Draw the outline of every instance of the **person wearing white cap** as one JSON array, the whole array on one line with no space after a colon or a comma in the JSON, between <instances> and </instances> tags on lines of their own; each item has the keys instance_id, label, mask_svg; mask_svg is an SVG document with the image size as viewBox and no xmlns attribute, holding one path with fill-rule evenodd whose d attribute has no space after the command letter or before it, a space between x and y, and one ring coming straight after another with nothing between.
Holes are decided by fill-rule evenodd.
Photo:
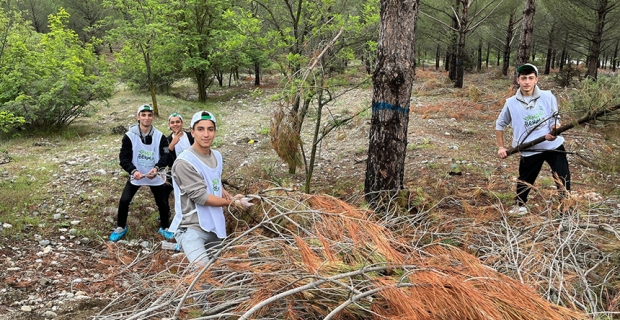
<instances>
[{"instance_id":1,"label":"person wearing white cap","mask_svg":"<svg viewBox=\"0 0 620 320\"><path fill-rule=\"evenodd\" d=\"M127 133L123 136L121 149L119 154L120 166L130 174L119 201L117 219L117 227L110 235L109 240L115 242L119 240L128 232L127 220L130 203L141 186L149 186L159 210L160 226L158 233L166 239L173 239L173 233L166 230L169 226L170 210L168 202L165 197L164 183L165 179L163 174L168 161L169 148L167 140L161 132L152 126L153 116L153 108L146 104L138 108L136 116L138 124L130 127Z\"/></svg>"},{"instance_id":2,"label":"person wearing white cap","mask_svg":"<svg viewBox=\"0 0 620 320\"><path fill-rule=\"evenodd\" d=\"M191 146L194 141L193 137L189 131L184 131L183 126L184 120L180 113L173 112L168 118L168 123L169 127L172 132L167 138L169 144L168 146L170 153L168 157L168 167L171 169L178 155ZM168 176L165 186L166 192L166 198L168 201L173 190L173 189L171 176Z\"/></svg>"},{"instance_id":3,"label":"person wearing white cap","mask_svg":"<svg viewBox=\"0 0 620 320\"><path fill-rule=\"evenodd\" d=\"M223 188L222 179L223 161L220 153L212 148L216 135L216 117L208 111L200 111L193 115L190 126L194 141L191 147L187 149L178 156L171 170L172 174L175 198L175 215L169 230L175 232L175 238L190 262L194 262L199 264L206 263L212 257L209 252L218 249L222 241L227 235L223 208L234 203L247 207L253 205L241 195L232 196Z\"/></svg>"},{"instance_id":4,"label":"person wearing white cap","mask_svg":"<svg viewBox=\"0 0 620 320\"><path fill-rule=\"evenodd\" d=\"M513 129L512 147L528 142L545 135L545 141L521 151L519 166L519 175L516 190L517 194L515 198L517 204L508 212L521 215L528 213L526 204L531 187L534 183L544 163L547 162L551 168L561 198L565 196L570 187L570 173L562 136L551 135L552 130L560 126L557 99L550 91L538 89L538 69L534 65L527 63L517 67L519 89L514 96L507 99L496 121L496 141L498 148L497 154L499 158L504 159L508 156L503 137L505 127L511 125Z\"/></svg>"}]
</instances>

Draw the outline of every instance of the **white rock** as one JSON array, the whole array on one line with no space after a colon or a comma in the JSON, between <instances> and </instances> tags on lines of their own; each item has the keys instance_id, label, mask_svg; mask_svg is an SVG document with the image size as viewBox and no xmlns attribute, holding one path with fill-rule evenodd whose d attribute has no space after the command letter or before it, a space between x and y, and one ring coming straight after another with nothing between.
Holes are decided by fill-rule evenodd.
<instances>
[{"instance_id":1,"label":"white rock","mask_svg":"<svg viewBox=\"0 0 620 320\"><path fill-rule=\"evenodd\" d=\"M2 227L5 229L12 228L12 225L8 223L3 223Z\"/></svg>"}]
</instances>

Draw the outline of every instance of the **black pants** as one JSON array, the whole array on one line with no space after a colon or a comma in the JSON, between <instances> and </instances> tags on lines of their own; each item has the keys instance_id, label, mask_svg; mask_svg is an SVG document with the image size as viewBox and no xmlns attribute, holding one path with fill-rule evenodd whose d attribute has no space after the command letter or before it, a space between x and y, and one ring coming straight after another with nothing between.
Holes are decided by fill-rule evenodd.
<instances>
[{"instance_id":1,"label":"black pants","mask_svg":"<svg viewBox=\"0 0 620 320\"><path fill-rule=\"evenodd\" d=\"M117 221L117 226L124 228L126 227L129 208L130 203L140 187L132 184L129 179L125 186L119 202ZM158 207L160 219L160 226L165 229L169 227L170 223L169 219L170 213L170 209L166 195L164 184L159 186L149 186L154 197L156 204Z\"/></svg>"},{"instance_id":2,"label":"black pants","mask_svg":"<svg viewBox=\"0 0 620 320\"><path fill-rule=\"evenodd\" d=\"M515 199L519 205L524 205L527 201L528 196L531 187L534 183L541 169L544 162L548 163L552 171L552 173L561 197L565 195L566 191L570 189L570 174L564 146L560 145L556 150L544 152L530 156L520 158L519 171L519 175L517 185L517 195Z\"/></svg>"}]
</instances>

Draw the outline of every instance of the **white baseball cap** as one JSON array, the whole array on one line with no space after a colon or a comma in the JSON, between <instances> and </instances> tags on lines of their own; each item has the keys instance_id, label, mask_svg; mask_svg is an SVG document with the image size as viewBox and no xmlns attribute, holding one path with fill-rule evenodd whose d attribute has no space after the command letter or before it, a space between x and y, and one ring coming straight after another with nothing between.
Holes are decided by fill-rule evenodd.
<instances>
[{"instance_id":1,"label":"white baseball cap","mask_svg":"<svg viewBox=\"0 0 620 320\"><path fill-rule=\"evenodd\" d=\"M152 107L150 105L146 104L144 104L139 107L137 111L137 115L139 115L141 111L148 111L152 112L154 111Z\"/></svg>"},{"instance_id":2,"label":"white baseball cap","mask_svg":"<svg viewBox=\"0 0 620 320\"><path fill-rule=\"evenodd\" d=\"M216 120L215 116L211 113L207 111L199 111L193 115L190 125L190 126L193 130L194 124L202 120L210 120L215 124L216 124Z\"/></svg>"},{"instance_id":3,"label":"white baseball cap","mask_svg":"<svg viewBox=\"0 0 620 320\"><path fill-rule=\"evenodd\" d=\"M173 117L179 117L182 122L184 121L183 117L178 113L175 112L173 113L168 117L168 121L171 121L169 120Z\"/></svg>"}]
</instances>

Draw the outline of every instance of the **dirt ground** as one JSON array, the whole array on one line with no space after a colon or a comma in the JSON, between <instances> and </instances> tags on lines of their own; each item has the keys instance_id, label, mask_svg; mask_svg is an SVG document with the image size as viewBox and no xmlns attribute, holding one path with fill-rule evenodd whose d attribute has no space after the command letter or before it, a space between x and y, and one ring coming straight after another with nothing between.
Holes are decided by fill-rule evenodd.
<instances>
[{"instance_id":1,"label":"dirt ground","mask_svg":"<svg viewBox=\"0 0 620 320\"><path fill-rule=\"evenodd\" d=\"M73 217L66 222L51 224L51 229L42 234L39 230L14 237L3 237L0 247L0 276L4 278L0 294L0 319L91 319L104 310L107 304L130 288L124 280L142 258L147 260L152 273L180 259L172 252L152 248L162 239L151 237L113 244L107 241L107 230L93 236L71 236L72 220L94 225L115 214L116 194L101 196L109 198L99 217L83 217L75 199L68 196L73 188L84 188L87 192L96 193L104 183L122 184L118 179L92 180L79 178L79 169L61 185L55 180L39 192L49 192L60 213ZM478 188L488 189L498 194L509 194L513 191L519 156L501 160L496 157L494 122L503 102L500 96L508 96L510 89L505 79L493 79L494 75L489 73L467 76L465 89L454 89L442 82L446 75L432 71L419 72L411 102L405 175L407 188L436 199L464 194ZM225 160L226 178L232 192L252 192L254 187L263 183L301 189L304 182L303 167L293 175L269 146L269 136L265 133L277 104L268 98L277 90L267 85L259 97L241 89L224 103L226 111L221 116L220 150ZM327 137L321 144L313 177L312 192L331 194L357 204L362 196L370 120L369 116L350 122ZM104 136L107 153L87 156L92 165L83 169L93 173L103 163L116 158L120 136L111 133L115 121L102 121L97 129L72 150L63 147L65 154L54 154L54 147L43 145L22 145L12 151L14 155L44 152L61 176L71 158L84 159L84 150L89 148L89 140ZM587 155L569 154L575 192L580 194L611 195L620 184L618 177L597 171L589 164ZM585 126L565 133L567 150L595 155L608 145L604 132L595 126ZM329 107L326 116L347 114L369 106L372 98L372 88L351 91ZM544 203L544 199L555 192L551 184L532 198L532 203ZM97 116L101 119L124 118L123 111L104 110ZM309 115L304 135L309 143L313 116ZM539 179L550 179L550 173L544 171ZM565 89L556 88L560 101ZM551 87L552 81L543 81L542 86ZM485 207L494 203L478 204ZM5 165L1 169L11 170Z\"/></svg>"}]
</instances>

